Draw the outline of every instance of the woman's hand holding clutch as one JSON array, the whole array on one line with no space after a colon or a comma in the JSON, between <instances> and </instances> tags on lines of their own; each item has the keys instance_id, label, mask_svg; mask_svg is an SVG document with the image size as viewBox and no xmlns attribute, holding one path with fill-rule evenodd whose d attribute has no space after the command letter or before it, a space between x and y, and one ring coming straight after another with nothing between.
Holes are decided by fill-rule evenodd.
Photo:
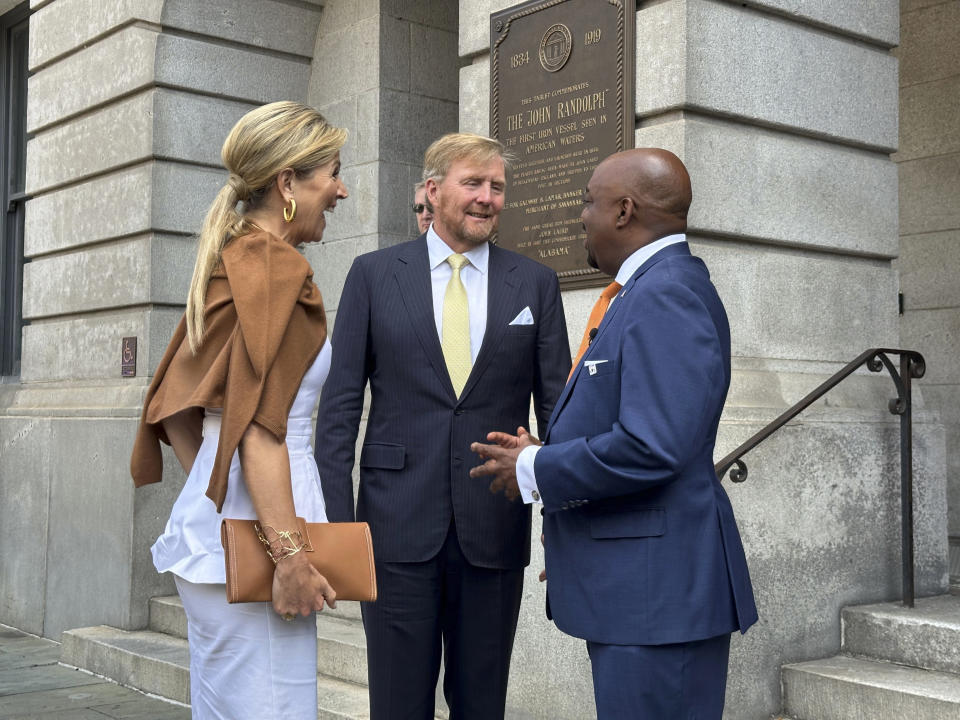
<instances>
[{"instance_id":1,"label":"woman's hand holding clutch","mask_svg":"<svg viewBox=\"0 0 960 720\"><path fill-rule=\"evenodd\" d=\"M325 604L332 608L336 607L336 592L324 577L313 567L301 552L276 562L272 591L272 602L275 611L287 620L298 614L306 616L310 613L322 610Z\"/></svg>"}]
</instances>

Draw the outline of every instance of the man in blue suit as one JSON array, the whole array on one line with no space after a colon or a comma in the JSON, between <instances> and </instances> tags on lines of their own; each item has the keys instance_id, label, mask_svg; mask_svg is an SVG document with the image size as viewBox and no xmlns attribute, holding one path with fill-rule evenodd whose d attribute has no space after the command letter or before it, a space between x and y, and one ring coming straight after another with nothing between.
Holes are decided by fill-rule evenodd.
<instances>
[{"instance_id":1,"label":"man in blue suit","mask_svg":"<svg viewBox=\"0 0 960 720\"><path fill-rule=\"evenodd\" d=\"M474 443L473 448L487 462L471 471L473 476L494 475L491 490L543 503L549 613L561 631L587 640L599 719L720 719L724 703L730 633L750 627L758 618L743 549L729 500L713 469L714 443L730 379L730 345L728 319L703 261L691 255L684 236L692 189L686 169L676 156L664 150L636 149L610 156L597 167L587 186L581 218L587 234L585 244L591 264L615 278L608 309L585 333L585 345L549 422L542 446L521 427L515 437L498 432L486 436L497 445Z\"/></svg>"},{"instance_id":2,"label":"man in blue suit","mask_svg":"<svg viewBox=\"0 0 960 720\"><path fill-rule=\"evenodd\" d=\"M371 524L379 592L377 602L362 606L366 634L372 720L432 719L442 645L445 657L444 692L453 720L492 720L503 717L509 666L521 597L523 569L530 561L530 508L489 493L487 483L469 478L471 441L493 427L510 431L528 420L532 395L538 424L545 428L571 364L557 277L549 268L492 244L505 194L504 150L500 142L471 134L452 134L437 140L426 152L424 163L427 199L436 212L432 225L419 239L357 257L347 277L332 338L332 366L320 399L315 448L328 517L334 522L354 519L352 467L367 382L372 398L360 459L360 479L356 517Z\"/></svg>"}]
</instances>

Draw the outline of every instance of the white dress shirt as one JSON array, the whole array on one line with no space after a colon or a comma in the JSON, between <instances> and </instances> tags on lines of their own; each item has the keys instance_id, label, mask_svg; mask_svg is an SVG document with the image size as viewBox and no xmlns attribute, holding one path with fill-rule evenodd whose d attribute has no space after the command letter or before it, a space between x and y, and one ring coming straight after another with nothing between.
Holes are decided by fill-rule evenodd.
<instances>
[{"instance_id":1,"label":"white dress shirt","mask_svg":"<svg viewBox=\"0 0 960 720\"><path fill-rule=\"evenodd\" d=\"M489 244L485 242L462 254L470 261L461 268L460 276L467 295L470 331L471 363L475 362L483 340L487 318L487 301ZM452 275L452 269L446 259L454 252L436 232L432 223L427 232L427 240L431 278L434 316L438 337L442 339L442 326L443 304L447 286Z\"/></svg>"},{"instance_id":2,"label":"white dress shirt","mask_svg":"<svg viewBox=\"0 0 960 720\"><path fill-rule=\"evenodd\" d=\"M663 248L686 240L685 234L674 234L659 239L640 248L630 255L622 264L617 273L615 280L624 286L631 276L649 259ZM535 457L541 446L531 446L522 450L518 457L516 471L518 484L523 502L528 504L541 501L534 470ZM607 309L607 312L619 296L613 298Z\"/></svg>"}]
</instances>

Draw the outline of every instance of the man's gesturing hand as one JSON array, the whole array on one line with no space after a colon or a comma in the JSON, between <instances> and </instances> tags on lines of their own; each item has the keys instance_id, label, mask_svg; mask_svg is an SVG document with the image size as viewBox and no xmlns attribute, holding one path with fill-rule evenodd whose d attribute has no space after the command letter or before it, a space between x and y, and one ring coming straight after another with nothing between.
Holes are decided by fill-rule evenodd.
<instances>
[{"instance_id":1,"label":"man's gesturing hand","mask_svg":"<svg viewBox=\"0 0 960 720\"><path fill-rule=\"evenodd\" d=\"M531 435L525 428L519 427L516 435L500 432L488 433L487 440L495 444L472 443L470 449L487 462L470 470L470 477L494 476L489 490L494 493L502 492L508 500L515 500L520 497L516 473L517 458L522 450L527 447L541 444L539 440Z\"/></svg>"}]
</instances>

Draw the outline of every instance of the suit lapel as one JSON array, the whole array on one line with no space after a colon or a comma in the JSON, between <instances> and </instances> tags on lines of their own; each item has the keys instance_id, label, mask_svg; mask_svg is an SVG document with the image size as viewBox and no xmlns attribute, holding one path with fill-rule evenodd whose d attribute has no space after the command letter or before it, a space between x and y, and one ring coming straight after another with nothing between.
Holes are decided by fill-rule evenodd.
<instances>
[{"instance_id":1,"label":"suit lapel","mask_svg":"<svg viewBox=\"0 0 960 720\"><path fill-rule=\"evenodd\" d=\"M463 397L466 397L482 376L486 368L494 357L509 323L512 319L509 315L515 308L515 299L520 283L517 276L515 260L507 253L491 243L489 253L487 279L487 319L482 344L463 391Z\"/></svg>"},{"instance_id":2,"label":"suit lapel","mask_svg":"<svg viewBox=\"0 0 960 720\"><path fill-rule=\"evenodd\" d=\"M401 296L416 334L431 365L450 395L454 395L453 389L443 356L434 318L432 287L429 264L429 258L425 236L421 236L418 240L409 244L407 251L398 257L395 274Z\"/></svg>"},{"instance_id":3,"label":"suit lapel","mask_svg":"<svg viewBox=\"0 0 960 720\"><path fill-rule=\"evenodd\" d=\"M663 248L640 266L627 281L615 300L605 314L598 328L597 334L584 354L583 360L565 386L551 416L543 440L547 440L555 421L569 397L587 360L603 335L613 322L618 312L624 305L623 299L633 288L642 276L659 262L669 257L677 255L691 255L687 242L681 242Z\"/></svg>"}]
</instances>

